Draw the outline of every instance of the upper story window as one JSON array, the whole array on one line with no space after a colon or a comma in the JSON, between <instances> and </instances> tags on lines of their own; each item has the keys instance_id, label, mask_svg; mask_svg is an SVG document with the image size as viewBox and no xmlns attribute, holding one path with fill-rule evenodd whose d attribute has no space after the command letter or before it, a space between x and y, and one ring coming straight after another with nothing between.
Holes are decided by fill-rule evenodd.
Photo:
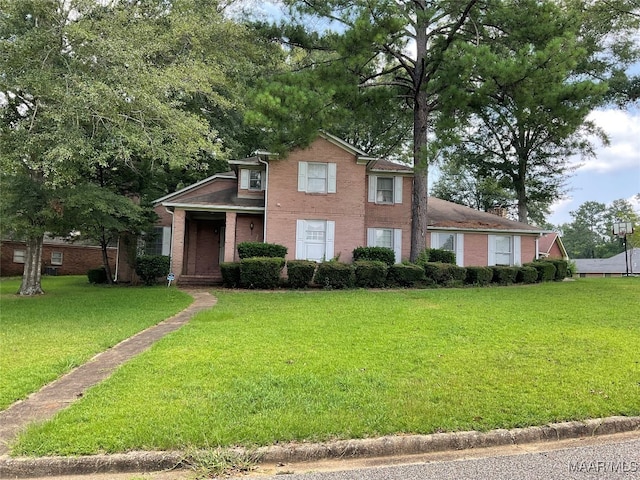
<instances>
[{"instance_id":1,"label":"upper story window","mask_svg":"<svg viewBox=\"0 0 640 480\"><path fill-rule=\"evenodd\" d=\"M263 177L263 173L261 170L253 169L240 169L240 189L252 191L260 191L264 190Z\"/></svg>"},{"instance_id":2,"label":"upper story window","mask_svg":"<svg viewBox=\"0 0 640 480\"><path fill-rule=\"evenodd\" d=\"M402 193L403 177L399 176L383 176L369 175L368 194L368 201L372 203L389 205L402 203Z\"/></svg>"},{"instance_id":3,"label":"upper story window","mask_svg":"<svg viewBox=\"0 0 640 480\"><path fill-rule=\"evenodd\" d=\"M336 174L337 168L335 163L305 162L298 162L298 191L309 193L336 193Z\"/></svg>"}]
</instances>

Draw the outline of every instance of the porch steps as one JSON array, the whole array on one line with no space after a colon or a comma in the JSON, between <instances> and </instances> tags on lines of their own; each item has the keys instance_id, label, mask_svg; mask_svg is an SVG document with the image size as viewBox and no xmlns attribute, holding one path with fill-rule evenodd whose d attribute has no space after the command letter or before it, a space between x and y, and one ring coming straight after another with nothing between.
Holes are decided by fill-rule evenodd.
<instances>
[{"instance_id":1,"label":"porch steps","mask_svg":"<svg viewBox=\"0 0 640 480\"><path fill-rule=\"evenodd\" d=\"M187 287L200 286L209 286L218 285L222 284L222 277L219 273L218 275L181 275L178 280L178 285Z\"/></svg>"}]
</instances>

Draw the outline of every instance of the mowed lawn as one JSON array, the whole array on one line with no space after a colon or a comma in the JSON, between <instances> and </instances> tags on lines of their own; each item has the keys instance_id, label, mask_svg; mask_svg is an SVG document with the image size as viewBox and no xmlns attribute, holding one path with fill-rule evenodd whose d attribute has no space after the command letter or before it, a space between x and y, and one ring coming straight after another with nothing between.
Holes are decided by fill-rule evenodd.
<instances>
[{"instance_id":1,"label":"mowed lawn","mask_svg":"<svg viewBox=\"0 0 640 480\"><path fill-rule=\"evenodd\" d=\"M271 292L217 291L218 303L212 310L198 314L190 323L139 356L50 422L30 428L14 446L14 455L68 455L148 449L154 450L239 445L251 446L293 441L315 441L394 434L519 427L593 417L640 414L640 278L620 278L571 281L529 286L427 290Z\"/></svg>"},{"instance_id":2,"label":"mowed lawn","mask_svg":"<svg viewBox=\"0 0 640 480\"><path fill-rule=\"evenodd\" d=\"M42 282L46 295L30 298L16 296L21 281L12 279L0 281L0 409L5 409L14 401L19 400L103 351L136 333L169 317L183 309L193 301L189 295L174 289L161 288L91 286L85 277L44 277Z\"/></svg>"}]
</instances>

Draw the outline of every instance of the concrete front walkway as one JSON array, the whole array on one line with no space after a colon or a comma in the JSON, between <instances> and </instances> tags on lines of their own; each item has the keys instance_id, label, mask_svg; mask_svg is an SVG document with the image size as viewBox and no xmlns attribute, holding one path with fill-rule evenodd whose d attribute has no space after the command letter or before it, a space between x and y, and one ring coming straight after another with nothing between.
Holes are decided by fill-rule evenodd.
<instances>
[{"instance_id":1,"label":"concrete front walkway","mask_svg":"<svg viewBox=\"0 0 640 480\"><path fill-rule=\"evenodd\" d=\"M117 367L147 349L154 343L169 333L178 329L192 318L196 313L214 306L217 299L206 291L194 290L184 290L194 298L194 302L184 310L170 318L127 339L110 349L97 355L87 363L77 368L33 394L23 401L19 401L0 413L0 455L6 455L9 450L8 446L20 431L33 422L40 422L50 419L59 411L81 397L87 389L109 377Z\"/></svg>"}]
</instances>

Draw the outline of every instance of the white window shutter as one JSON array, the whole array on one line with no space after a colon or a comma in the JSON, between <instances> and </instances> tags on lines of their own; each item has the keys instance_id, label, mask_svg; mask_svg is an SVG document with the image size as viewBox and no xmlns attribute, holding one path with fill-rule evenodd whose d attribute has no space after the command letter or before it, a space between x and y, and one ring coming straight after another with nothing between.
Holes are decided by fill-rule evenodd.
<instances>
[{"instance_id":1,"label":"white window shutter","mask_svg":"<svg viewBox=\"0 0 640 480\"><path fill-rule=\"evenodd\" d=\"M401 204L402 202L403 188L403 177L399 176L395 176L394 179L394 203L397 204Z\"/></svg>"},{"instance_id":2,"label":"white window shutter","mask_svg":"<svg viewBox=\"0 0 640 480\"><path fill-rule=\"evenodd\" d=\"M455 250L456 258L456 262L458 266L463 267L464 265L464 234L456 234Z\"/></svg>"},{"instance_id":3,"label":"white window shutter","mask_svg":"<svg viewBox=\"0 0 640 480\"><path fill-rule=\"evenodd\" d=\"M393 232L394 237L393 242L394 251L395 255L395 263L401 263L402 259L402 229L394 229Z\"/></svg>"},{"instance_id":4,"label":"white window shutter","mask_svg":"<svg viewBox=\"0 0 640 480\"><path fill-rule=\"evenodd\" d=\"M368 188L368 202L375 203L376 199L377 183L377 177L374 175L369 175Z\"/></svg>"},{"instance_id":5,"label":"white window shutter","mask_svg":"<svg viewBox=\"0 0 640 480\"><path fill-rule=\"evenodd\" d=\"M298 162L298 191L302 192L306 192L307 186L307 162Z\"/></svg>"},{"instance_id":6,"label":"white window shutter","mask_svg":"<svg viewBox=\"0 0 640 480\"><path fill-rule=\"evenodd\" d=\"M337 163L328 163L327 170L327 193L336 193L337 173Z\"/></svg>"},{"instance_id":7,"label":"white window shutter","mask_svg":"<svg viewBox=\"0 0 640 480\"><path fill-rule=\"evenodd\" d=\"M521 257L521 236L513 236L513 264L516 266L521 266L522 262Z\"/></svg>"},{"instance_id":8,"label":"white window shutter","mask_svg":"<svg viewBox=\"0 0 640 480\"><path fill-rule=\"evenodd\" d=\"M489 235L487 236L488 240L488 266L495 266L496 264L495 252L496 242L496 237L493 235Z\"/></svg>"},{"instance_id":9,"label":"white window shutter","mask_svg":"<svg viewBox=\"0 0 640 480\"><path fill-rule=\"evenodd\" d=\"M334 258L335 254L334 255L335 232L335 221L326 221L326 234L325 257L326 260L330 260Z\"/></svg>"},{"instance_id":10,"label":"white window shutter","mask_svg":"<svg viewBox=\"0 0 640 480\"><path fill-rule=\"evenodd\" d=\"M306 228L304 220L297 220L296 225L296 246L295 259L302 260L306 259L305 250L305 242Z\"/></svg>"},{"instance_id":11,"label":"white window shutter","mask_svg":"<svg viewBox=\"0 0 640 480\"><path fill-rule=\"evenodd\" d=\"M164 228L163 226L162 239L162 255L169 256L171 255L171 227L165 226Z\"/></svg>"},{"instance_id":12,"label":"white window shutter","mask_svg":"<svg viewBox=\"0 0 640 480\"><path fill-rule=\"evenodd\" d=\"M430 248L436 248L436 246L438 243L438 239L437 237L438 233L434 232L432 232L430 236Z\"/></svg>"},{"instance_id":13,"label":"white window shutter","mask_svg":"<svg viewBox=\"0 0 640 480\"><path fill-rule=\"evenodd\" d=\"M368 228L367 231L367 246L371 247L376 246L376 229L374 228Z\"/></svg>"},{"instance_id":14,"label":"white window shutter","mask_svg":"<svg viewBox=\"0 0 640 480\"><path fill-rule=\"evenodd\" d=\"M241 169L240 172L240 188L243 189L248 189L249 187L249 170L245 169Z\"/></svg>"}]
</instances>

